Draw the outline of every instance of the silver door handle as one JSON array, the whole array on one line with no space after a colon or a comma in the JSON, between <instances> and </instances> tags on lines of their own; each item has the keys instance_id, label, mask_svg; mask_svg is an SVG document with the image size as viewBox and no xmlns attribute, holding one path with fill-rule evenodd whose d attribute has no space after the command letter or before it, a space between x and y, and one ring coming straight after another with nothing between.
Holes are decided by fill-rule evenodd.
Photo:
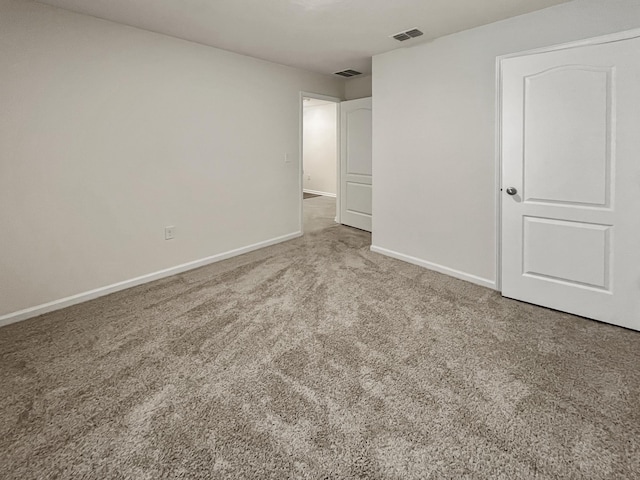
<instances>
[{"instance_id":1,"label":"silver door handle","mask_svg":"<svg viewBox=\"0 0 640 480\"><path fill-rule=\"evenodd\" d=\"M517 194L518 193L516 188L512 187L510 187L506 189L507 194L512 196Z\"/></svg>"}]
</instances>

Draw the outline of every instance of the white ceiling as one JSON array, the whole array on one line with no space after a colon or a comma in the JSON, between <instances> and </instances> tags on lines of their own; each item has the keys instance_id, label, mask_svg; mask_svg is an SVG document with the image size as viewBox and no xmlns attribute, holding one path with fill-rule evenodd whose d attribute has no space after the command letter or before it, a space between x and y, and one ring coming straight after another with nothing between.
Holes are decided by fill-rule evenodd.
<instances>
[{"instance_id":1,"label":"white ceiling","mask_svg":"<svg viewBox=\"0 0 640 480\"><path fill-rule=\"evenodd\" d=\"M371 57L376 54L434 39L438 37L566 2L568 0L39 0L43 3L251 56L278 63L327 74L346 69L355 69L366 74L371 72ZM401 43L388 36L414 27L420 28L426 35Z\"/></svg>"}]
</instances>

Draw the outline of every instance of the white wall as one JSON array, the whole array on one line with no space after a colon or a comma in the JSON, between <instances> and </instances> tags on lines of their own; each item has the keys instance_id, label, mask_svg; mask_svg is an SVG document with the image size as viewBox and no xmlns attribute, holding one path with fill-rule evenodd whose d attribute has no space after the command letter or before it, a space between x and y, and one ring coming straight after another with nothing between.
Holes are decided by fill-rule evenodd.
<instances>
[{"instance_id":1,"label":"white wall","mask_svg":"<svg viewBox=\"0 0 640 480\"><path fill-rule=\"evenodd\" d=\"M376 56L373 60L373 245L375 250L403 258L489 286L495 283L496 276L495 161L495 73L497 56L640 27L640 0L579 0L540 11L442 38L432 42Z\"/></svg>"},{"instance_id":2,"label":"white wall","mask_svg":"<svg viewBox=\"0 0 640 480\"><path fill-rule=\"evenodd\" d=\"M336 195L337 171L337 103L328 103L323 105L305 106L303 110L303 163L304 167L303 185L305 190Z\"/></svg>"},{"instance_id":3,"label":"white wall","mask_svg":"<svg viewBox=\"0 0 640 480\"><path fill-rule=\"evenodd\" d=\"M0 285L0 320L6 323L14 312L228 251L299 232L299 91L343 97L343 81L278 65L29 2L0 0ZM164 241L164 226L175 225L178 238Z\"/></svg>"},{"instance_id":4,"label":"white wall","mask_svg":"<svg viewBox=\"0 0 640 480\"><path fill-rule=\"evenodd\" d=\"M363 77L357 77L348 79L345 84L345 100L350 100L371 97L372 95L372 77L371 75Z\"/></svg>"}]
</instances>

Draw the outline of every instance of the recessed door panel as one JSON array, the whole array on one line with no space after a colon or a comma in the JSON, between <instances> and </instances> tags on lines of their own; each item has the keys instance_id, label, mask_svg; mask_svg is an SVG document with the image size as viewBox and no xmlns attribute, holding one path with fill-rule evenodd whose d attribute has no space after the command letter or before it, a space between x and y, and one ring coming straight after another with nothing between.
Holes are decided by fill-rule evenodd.
<instances>
[{"instance_id":1,"label":"recessed door panel","mask_svg":"<svg viewBox=\"0 0 640 480\"><path fill-rule=\"evenodd\" d=\"M524 192L526 201L541 201L602 206L609 206L611 160L611 120L612 110L611 67L564 66L539 73L525 78L524 111Z\"/></svg>"},{"instance_id":2,"label":"recessed door panel","mask_svg":"<svg viewBox=\"0 0 640 480\"><path fill-rule=\"evenodd\" d=\"M349 211L362 214L371 215L372 211L372 190L371 185L366 185L357 183L347 182L347 203Z\"/></svg>"},{"instance_id":3,"label":"recessed door panel","mask_svg":"<svg viewBox=\"0 0 640 480\"><path fill-rule=\"evenodd\" d=\"M345 115L346 124L347 160L347 174L371 175L372 171L372 110L369 108L363 107L352 111L348 111Z\"/></svg>"},{"instance_id":4,"label":"recessed door panel","mask_svg":"<svg viewBox=\"0 0 640 480\"><path fill-rule=\"evenodd\" d=\"M544 280L562 281L579 287L588 286L607 290L609 286L610 226L581 223L542 218L524 217L523 246L523 274L538 277Z\"/></svg>"}]
</instances>

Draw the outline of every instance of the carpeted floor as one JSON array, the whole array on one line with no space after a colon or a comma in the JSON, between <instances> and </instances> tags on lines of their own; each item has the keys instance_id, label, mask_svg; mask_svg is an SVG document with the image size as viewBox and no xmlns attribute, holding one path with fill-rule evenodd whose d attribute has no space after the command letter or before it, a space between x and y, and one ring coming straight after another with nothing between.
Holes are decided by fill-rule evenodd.
<instances>
[{"instance_id":1,"label":"carpeted floor","mask_svg":"<svg viewBox=\"0 0 640 480\"><path fill-rule=\"evenodd\" d=\"M338 226L335 221L336 213L336 198L320 196L304 200L303 206L304 216L304 234L314 233L329 228Z\"/></svg>"},{"instance_id":2,"label":"carpeted floor","mask_svg":"<svg viewBox=\"0 0 640 480\"><path fill-rule=\"evenodd\" d=\"M5 479L294 479L550 478L640 479L640 334L501 298L498 293L369 252L370 234L331 223L332 205L320 197L304 201L319 203L304 211L325 216L309 220L306 237L0 329L0 478Z\"/></svg>"}]
</instances>

